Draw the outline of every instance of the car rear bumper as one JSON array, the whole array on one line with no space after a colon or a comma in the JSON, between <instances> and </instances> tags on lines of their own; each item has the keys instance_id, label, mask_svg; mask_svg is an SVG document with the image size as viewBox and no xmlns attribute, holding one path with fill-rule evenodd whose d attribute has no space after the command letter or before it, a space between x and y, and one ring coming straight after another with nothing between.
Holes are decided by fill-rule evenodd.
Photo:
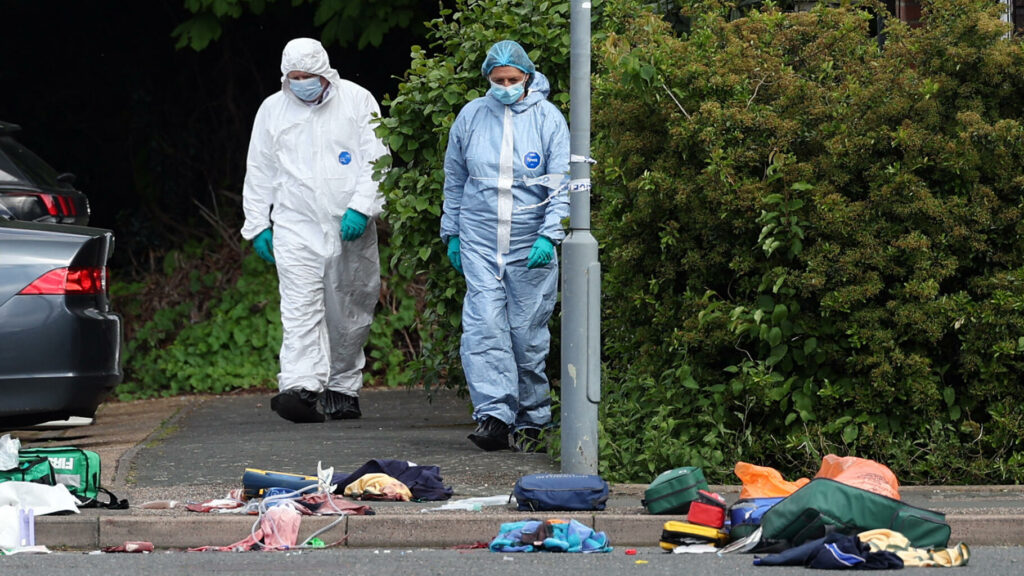
<instances>
[{"instance_id":1,"label":"car rear bumper","mask_svg":"<svg viewBox=\"0 0 1024 576\"><path fill-rule=\"evenodd\" d=\"M0 345L0 425L11 426L77 416L92 417L101 402L123 379L120 366L121 318L117 314L90 307L70 310L62 297L16 296L0 307L0 324L3 328Z\"/></svg>"},{"instance_id":2,"label":"car rear bumper","mask_svg":"<svg viewBox=\"0 0 1024 576\"><path fill-rule=\"evenodd\" d=\"M7 428L55 420L63 420L73 416L92 417L101 403L109 393L121 380L121 373L116 374L55 376L0 381L0 393L5 399L5 405L10 397L7 390L17 390L16 405L0 408L0 427Z\"/></svg>"}]
</instances>

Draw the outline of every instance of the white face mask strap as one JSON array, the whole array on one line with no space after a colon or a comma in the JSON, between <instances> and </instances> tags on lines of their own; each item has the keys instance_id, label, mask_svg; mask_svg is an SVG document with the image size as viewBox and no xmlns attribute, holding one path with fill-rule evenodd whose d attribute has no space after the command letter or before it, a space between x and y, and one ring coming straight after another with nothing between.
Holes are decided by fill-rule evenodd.
<instances>
[{"instance_id":1,"label":"white face mask strap","mask_svg":"<svg viewBox=\"0 0 1024 576\"><path fill-rule=\"evenodd\" d=\"M502 140L500 152L497 209L497 248L498 276L499 280L503 275L505 263L503 255L508 253L510 249L511 219L513 208L513 197L512 193L513 177L514 131L511 108L505 107Z\"/></svg>"}]
</instances>

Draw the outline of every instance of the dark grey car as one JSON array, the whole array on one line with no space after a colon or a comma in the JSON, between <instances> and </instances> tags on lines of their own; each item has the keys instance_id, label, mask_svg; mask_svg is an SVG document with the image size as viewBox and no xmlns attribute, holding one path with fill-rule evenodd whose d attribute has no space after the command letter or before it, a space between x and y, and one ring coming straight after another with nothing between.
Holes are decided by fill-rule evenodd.
<instances>
[{"instance_id":1,"label":"dark grey car","mask_svg":"<svg viewBox=\"0 0 1024 576\"><path fill-rule=\"evenodd\" d=\"M90 209L87 197L73 186L74 176L69 173L59 173L16 139L15 134L21 130L18 125L0 121L0 206L6 207L18 220L84 225L89 223Z\"/></svg>"},{"instance_id":2,"label":"dark grey car","mask_svg":"<svg viewBox=\"0 0 1024 576\"><path fill-rule=\"evenodd\" d=\"M121 380L120 358L121 318L111 310L107 287L107 263L113 249L114 238L111 231L97 228L7 220L0 209L0 428L10 428L76 416L92 417L100 403Z\"/></svg>"}]
</instances>

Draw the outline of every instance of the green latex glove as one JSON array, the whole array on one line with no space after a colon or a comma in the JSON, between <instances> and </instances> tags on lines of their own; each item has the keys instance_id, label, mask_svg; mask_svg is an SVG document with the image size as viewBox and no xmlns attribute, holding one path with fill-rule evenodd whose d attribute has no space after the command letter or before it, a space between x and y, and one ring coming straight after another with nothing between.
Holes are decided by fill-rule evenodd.
<instances>
[{"instance_id":1,"label":"green latex glove","mask_svg":"<svg viewBox=\"0 0 1024 576\"><path fill-rule=\"evenodd\" d=\"M273 264L277 263L274 256L272 229L268 228L258 234L253 240L253 245L258 256L267 262Z\"/></svg>"},{"instance_id":2,"label":"green latex glove","mask_svg":"<svg viewBox=\"0 0 1024 576\"><path fill-rule=\"evenodd\" d=\"M547 238L541 235L535 242L529 255L527 266L530 269L545 266L550 263L554 255L554 244Z\"/></svg>"},{"instance_id":3,"label":"green latex glove","mask_svg":"<svg viewBox=\"0 0 1024 576\"><path fill-rule=\"evenodd\" d=\"M344 215L341 221L340 227L341 233L341 237L343 241L352 241L357 239L362 236L365 231L368 220L368 217L359 212L349 208Z\"/></svg>"},{"instance_id":4,"label":"green latex glove","mask_svg":"<svg viewBox=\"0 0 1024 576\"><path fill-rule=\"evenodd\" d=\"M461 259L461 243L458 236L451 236L448 241L448 246L447 255L450 262L454 269L461 275L463 271Z\"/></svg>"}]
</instances>

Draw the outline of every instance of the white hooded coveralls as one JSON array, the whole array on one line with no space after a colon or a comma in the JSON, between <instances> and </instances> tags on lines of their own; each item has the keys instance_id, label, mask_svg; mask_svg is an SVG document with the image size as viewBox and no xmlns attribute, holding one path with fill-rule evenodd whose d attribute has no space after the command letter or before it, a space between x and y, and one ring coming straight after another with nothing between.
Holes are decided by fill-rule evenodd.
<instances>
[{"instance_id":1,"label":"white hooded coveralls","mask_svg":"<svg viewBox=\"0 0 1024 576\"><path fill-rule=\"evenodd\" d=\"M318 41L302 37L287 43L281 59L282 89L265 99L256 116L249 147L243 197L245 220L241 236L250 240L267 228L272 228L274 253L279 280L283 333L278 380L280 391L303 388L316 393L328 389L356 397L361 386L364 352L380 291L379 257L374 219L382 210L384 202L372 177L372 162L388 152L373 130L371 116L381 114L376 100L366 89L343 79L330 67L327 53ZM290 89L287 74L294 70L322 76L329 81L321 102L313 104L300 100ZM349 207L369 217L365 233L354 241L341 241L340 220Z\"/></svg>"}]
</instances>

